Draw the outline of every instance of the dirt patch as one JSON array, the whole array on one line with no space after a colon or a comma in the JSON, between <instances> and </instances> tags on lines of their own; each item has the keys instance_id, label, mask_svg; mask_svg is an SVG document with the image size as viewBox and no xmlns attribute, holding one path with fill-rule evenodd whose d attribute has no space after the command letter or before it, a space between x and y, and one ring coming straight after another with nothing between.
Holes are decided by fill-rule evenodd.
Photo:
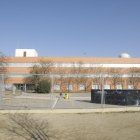
<instances>
[{"instance_id":1,"label":"dirt patch","mask_svg":"<svg viewBox=\"0 0 140 140\"><path fill-rule=\"evenodd\" d=\"M133 113L103 113L95 114L97 113L89 114L32 114L32 117L38 121L39 120L45 120L49 122L49 128L52 133L57 137L52 139L64 140L133 140L139 140L140 138L140 132L139 134L140 126L140 120L139 122L140 117L140 113L139 112ZM13 136L12 134L5 129L9 121L9 119L8 114L0 114L0 139L3 140L23 140L22 138Z\"/></svg>"}]
</instances>

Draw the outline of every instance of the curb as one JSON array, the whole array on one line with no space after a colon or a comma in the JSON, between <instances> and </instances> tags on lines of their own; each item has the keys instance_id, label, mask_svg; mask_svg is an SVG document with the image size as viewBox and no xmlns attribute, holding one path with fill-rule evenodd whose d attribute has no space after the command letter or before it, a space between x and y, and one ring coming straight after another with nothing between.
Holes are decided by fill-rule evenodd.
<instances>
[{"instance_id":1,"label":"curb","mask_svg":"<svg viewBox=\"0 0 140 140\"><path fill-rule=\"evenodd\" d=\"M117 112L115 113L119 112L117 113L122 112L138 112L140 111L140 107L126 107L122 108L108 108L92 109L56 109L40 110L0 110L0 114L11 113L35 113L35 114L39 113L43 113L56 114L71 114L75 113L73 114L84 113L110 113Z\"/></svg>"}]
</instances>

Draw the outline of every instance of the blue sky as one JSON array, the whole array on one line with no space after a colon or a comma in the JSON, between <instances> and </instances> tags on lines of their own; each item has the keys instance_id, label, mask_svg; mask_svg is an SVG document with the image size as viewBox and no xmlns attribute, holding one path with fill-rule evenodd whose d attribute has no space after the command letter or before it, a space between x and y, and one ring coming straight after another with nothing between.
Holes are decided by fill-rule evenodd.
<instances>
[{"instance_id":1,"label":"blue sky","mask_svg":"<svg viewBox=\"0 0 140 140\"><path fill-rule=\"evenodd\" d=\"M0 0L0 49L5 55L10 56L14 55L15 48L33 48L37 50L40 56L57 56L100 57L117 57L120 53L125 52L129 53L133 57L140 57L140 0Z\"/></svg>"}]
</instances>

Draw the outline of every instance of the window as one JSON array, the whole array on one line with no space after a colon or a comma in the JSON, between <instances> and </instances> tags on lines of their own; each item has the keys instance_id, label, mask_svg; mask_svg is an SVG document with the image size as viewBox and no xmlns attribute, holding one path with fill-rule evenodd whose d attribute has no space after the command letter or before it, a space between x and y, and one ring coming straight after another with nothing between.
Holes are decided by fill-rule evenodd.
<instances>
[{"instance_id":1,"label":"window","mask_svg":"<svg viewBox=\"0 0 140 140\"><path fill-rule=\"evenodd\" d=\"M116 89L123 89L122 85L120 84L118 85L116 85Z\"/></svg>"},{"instance_id":2,"label":"window","mask_svg":"<svg viewBox=\"0 0 140 140\"><path fill-rule=\"evenodd\" d=\"M54 85L54 90L59 91L60 89L60 85Z\"/></svg>"},{"instance_id":3,"label":"window","mask_svg":"<svg viewBox=\"0 0 140 140\"><path fill-rule=\"evenodd\" d=\"M129 84L128 87L128 89L134 89L134 86Z\"/></svg>"},{"instance_id":4,"label":"window","mask_svg":"<svg viewBox=\"0 0 140 140\"><path fill-rule=\"evenodd\" d=\"M79 90L85 90L85 85L84 84L80 84L79 86Z\"/></svg>"},{"instance_id":5,"label":"window","mask_svg":"<svg viewBox=\"0 0 140 140\"><path fill-rule=\"evenodd\" d=\"M67 90L68 90L72 91L73 89L72 85L67 85Z\"/></svg>"},{"instance_id":6,"label":"window","mask_svg":"<svg viewBox=\"0 0 140 140\"><path fill-rule=\"evenodd\" d=\"M110 89L110 85L104 85L104 89Z\"/></svg>"},{"instance_id":7,"label":"window","mask_svg":"<svg viewBox=\"0 0 140 140\"><path fill-rule=\"evenodd\" d=\"M99 85L92 85L92 89L99 89Z\"/></svg>"}]
</instances>

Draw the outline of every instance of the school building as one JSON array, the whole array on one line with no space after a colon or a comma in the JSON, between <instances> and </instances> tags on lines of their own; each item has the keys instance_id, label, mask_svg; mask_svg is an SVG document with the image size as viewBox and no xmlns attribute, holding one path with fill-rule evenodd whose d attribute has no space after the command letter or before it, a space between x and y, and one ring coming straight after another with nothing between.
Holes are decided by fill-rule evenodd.
<instances>
[{"instance_id":1,"label":"school building","mask_svg":"<svg viewBox=\"0 0 140 140\"><path fill-rule=\"evenodd\" d=\"M5 84L7 88L13 85L20 89L26 90L34 85L26 79L31 77L31 74L36 74L43 77L48 76L52 79L53 85L53 90L56 92L65 91L69 90L70 92L89 91L92 89L100 89L102 85L106 89L135 89L133 88L140 89L139 71L140 73L140 58L132 58L128 53L124 53L119 56L115 58L97 57L39 57L37 51L33 49L15 49L15 56L6 56L6 65L4 66L6 69ZM41 68L39 73L33 73L34 66Z\"/></svg>"}]
</instances>

